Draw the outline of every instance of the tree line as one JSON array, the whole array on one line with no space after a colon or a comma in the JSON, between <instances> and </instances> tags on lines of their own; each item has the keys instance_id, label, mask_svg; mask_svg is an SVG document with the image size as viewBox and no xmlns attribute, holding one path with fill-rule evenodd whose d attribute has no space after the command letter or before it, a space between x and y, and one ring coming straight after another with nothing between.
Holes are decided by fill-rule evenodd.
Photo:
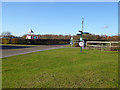
<instances>
[{"instance_id":1,"label":"tree line","mask_svg":"<svg viewBox=\"0 0 120 90\"><path fill-rule=\"evenodd\" d=\"M115 41L120 40L120 36L116 35L112 36L102 35L88 34L83 34L83 39L90 40L106 40L110 41L108 40ZM77 40L80 39L80 36L76 35L70 36L72 35L58 35L48 34L42 35L38 34L40 35L33 35L40 38L41 39L71 39L69 38L73 37L73 40ZM23 35L22 37L18 37L11 34L11 32L2 32L2 34L0 36L4 37L5 35L5 37L14 38L20 38L23 39L21 38L26 39L26 35L28 34Z\"/></svg>"},{"instance_id":2,"label":"tree line","mask_svg":"<svg viewBox=\"0 0 120 90\"><path fill-rule=\"evenodd\" d=\"M89 34L83 34L83 39L90 40L109 40L107 41L111 40L109 41L113 40L111 41L117 41L118 40L120 36L115 35L115 36L99 35ZM75 40L81 39L80 38L80 36L76 35L70 36L72 35L57 35L48 34L44 35L33 35L36 36L40 37L40 39L71 39L72 36L74 41ZM26 37L26 35L24 35L21 37L25 39Z\"/></svg>"}]
</instances>

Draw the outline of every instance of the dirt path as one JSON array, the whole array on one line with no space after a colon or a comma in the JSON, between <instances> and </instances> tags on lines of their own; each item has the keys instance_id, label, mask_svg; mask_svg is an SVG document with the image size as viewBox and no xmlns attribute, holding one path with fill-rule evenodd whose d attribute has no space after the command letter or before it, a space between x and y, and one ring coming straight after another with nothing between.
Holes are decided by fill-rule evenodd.
<instances>
[{"instance_id":1,"label":"dirt path","mask_svg":"<svg viewBox=\"0 0 120 90\"><path fill-rule=\"evenodd\" d=\"M23 54L34 52L47 50L61 48L63 48L63 45L40 45L38 46L2 46L1 50L2 52L2 56L0 56L0 58L2 58L12 56Z\"/></svg>"}]
</instances>

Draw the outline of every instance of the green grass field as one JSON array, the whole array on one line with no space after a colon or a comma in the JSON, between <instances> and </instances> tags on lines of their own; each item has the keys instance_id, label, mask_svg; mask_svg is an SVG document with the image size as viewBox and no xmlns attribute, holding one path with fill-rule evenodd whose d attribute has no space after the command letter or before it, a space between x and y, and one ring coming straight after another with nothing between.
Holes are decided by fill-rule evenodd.
<instances>
[{"instance_id":1,"label":"green grass field","mask_svg":"<svg viewBox=\"0 0 120 90\"><path fill-rule=\"evenodd\" d=\"M45 51L36 52L27 54L8 57L2 59L2 84L3 88L114 88L118 87L118 52L107 51L91 50L84 50L82 54L80 54L80 49L78 48L63 48L61 49L57 49Z\"/></svg>"},{"instance_id":2,"label":"green grass field","mask_svg":"<svg viewBox=\"0 0 120 90\"><path fill-rule=\"evenodd\" d=\"M73 47L70 45L66 45L63 47Z\"/></svg>"}]
</instances>

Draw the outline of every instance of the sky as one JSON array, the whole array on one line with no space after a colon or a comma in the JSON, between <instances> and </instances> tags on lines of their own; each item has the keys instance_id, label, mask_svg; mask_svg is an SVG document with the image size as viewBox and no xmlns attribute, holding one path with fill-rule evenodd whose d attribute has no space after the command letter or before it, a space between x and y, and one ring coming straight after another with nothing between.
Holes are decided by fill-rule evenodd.
<instances>
[{"instance_id":1,"label":"sky","mask_svg":"<svg viewBox=\"0 0 120 90\"><path fill-rule=\"evenodd\" d=\"M119 0L2 0L2 2L119 2Z\"/></svg>"},{"instance_id":2,"label":"sky","mask_svg":"<svg viewBox=\"0 0 120 90\"><path fill-rule=\"evenodd\" d=\"M114 35L118 35L118 3L116 2L2 2L2 32L7 31L11 32L13 36L14 35L17 36L21 36L28 33L28 30L31 29L33 30L35 34L55 34L60 35L58 34L67 35L75 35L79 32L78 31L82 29L81 20L82 22L82 16L84 19L84 31L89 32L93 34L104 35L112 36Z\"/></svg>"}]
</instances>

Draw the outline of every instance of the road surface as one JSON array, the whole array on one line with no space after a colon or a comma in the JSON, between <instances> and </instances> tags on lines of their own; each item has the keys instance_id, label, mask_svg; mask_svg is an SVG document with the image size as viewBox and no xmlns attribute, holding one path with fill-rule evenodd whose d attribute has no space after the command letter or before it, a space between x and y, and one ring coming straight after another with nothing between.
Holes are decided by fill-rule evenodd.
<instances>
[{"instance_id":1,"label":"road surface","mask_svg":"<svg viewBox=\"0 0 120 90\"><path fill-rule=\"evenodd\" d=\"M12 56L23 54L34 52L48 50L52 49L63 48L63 45L46 45L32 46L14 46L2 45L4 46L0 47L0 49L2 53L2 55L0 57L1 58Z\"/></svg>"}]
</instances>

